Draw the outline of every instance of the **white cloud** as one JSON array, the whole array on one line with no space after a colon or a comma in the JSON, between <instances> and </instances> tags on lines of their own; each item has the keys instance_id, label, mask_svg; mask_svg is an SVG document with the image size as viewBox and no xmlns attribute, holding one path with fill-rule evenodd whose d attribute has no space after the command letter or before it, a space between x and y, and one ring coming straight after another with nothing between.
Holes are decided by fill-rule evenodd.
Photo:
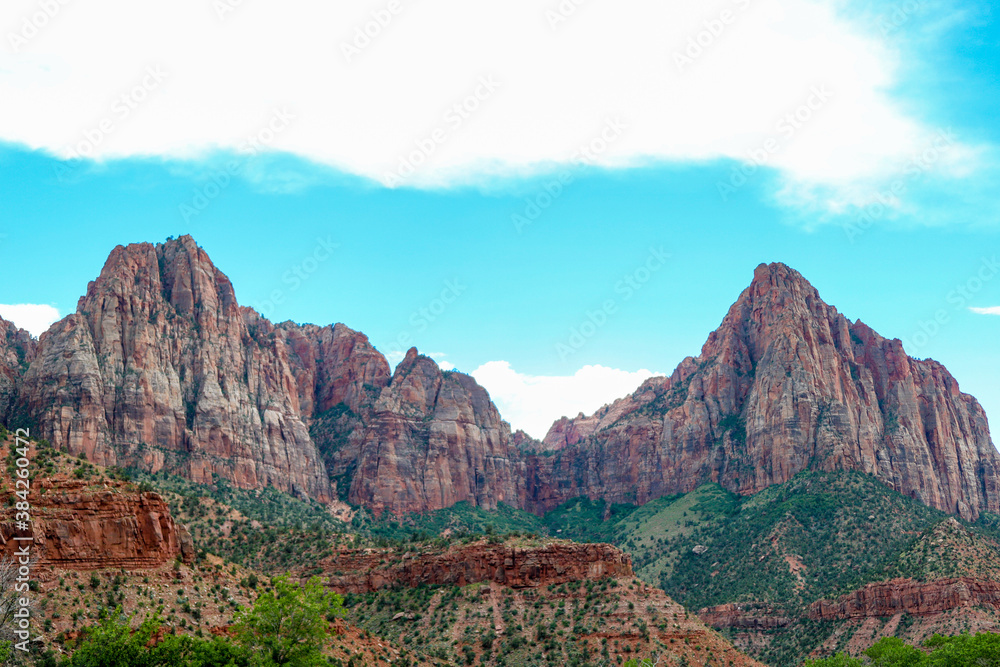
<instances>
[{"instance_id":1,"label":"white cloud","mask_svg":"<svg viewBox=\"0 0 1000 667\"><path fill-rule=\"evenodd\" d=\"M52 306L44 304L0 304L0 316L19 327L24 329L36 337L40 336L53 323L60 319L59 311Z\"/></svg>"},{"instance_id":2,"label":"white cloud","mask_svg":"<svg viewBox=\"0 0 1000 667\"><path fill-rule=\"evenodd\" d=\"M470 373L489 393L503 417L511 423L513 429L522 429L535 438L542 439L553 422L563 416L575 416L580 412L590 414L602 406L631 393L647 378L662 374L643 369L633 372L596 365L586 365L570 376L536 376L518 373L505 361L489 361Z\"/></svg>"},{"instance_id":3,"label":"white cloud","mask_svg":"<svg viewBox=\"0 0 1000 667\"><path fill-rule=\"evenodd\" d=\"M1000 306L995 306L993 307L970 307L971 311L979 314L990 315L1000 315Z\"/></svg>"},{"instance_id":4,"label":"white cloud","mask_svg":"<svg viewBox=\"0 0 1000 667\"><path fill-rule=\"evenodd\" d=\"M579 147L597 138L607 119L622 118L628 129L593 161L610 166L665 160L746 159L773 138L781 147L766 160L785 175L785 197L859 197L858 185L891 176L936 134L887 94L896 82L898 54L876 37L871 25L854 25L835 12L834 4L812 0L710 0L704 4L641 0L595 3L519 0L491 3L456 0L400 0L392 15L385 0L352 3L292 0L283 3L183 0L155 6L130 0L99 0L64 5L28 39L25 26L39 11L37 0L8 0L3 7L5 54L0 55L0 98L18 101L0 106L0 138L70 155L82 147L103 158L140 155L196 156L215 148L243 149L252 135L264 146L383 181L422 142L430 154L407 183L438 185L514 170L537 169L570 160ZM958 174L976 151L959 145L935 168ZM816 107L789 138L778 123L810 102ZM295 116L282 132L262 137L277 108ZM345 50L367 26L375 36L347 61ZM448 109L466 99L480 108L463 117ZM573 15L553 25L559 7L573 5ZM480 86L483 76L499 83L494 92ZM812 92L821 88L830 94L821 104ZM163 75L151 80L148 67Z\"/></svg>"}]
</instances>

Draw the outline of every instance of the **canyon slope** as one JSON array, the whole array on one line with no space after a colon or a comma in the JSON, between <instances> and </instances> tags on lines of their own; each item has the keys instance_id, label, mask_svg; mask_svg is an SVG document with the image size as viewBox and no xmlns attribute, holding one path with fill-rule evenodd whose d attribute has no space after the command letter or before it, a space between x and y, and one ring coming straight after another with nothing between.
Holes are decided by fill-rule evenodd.
<instances>
[{"instance_id":1,"label":"canyon slope","mask_svg":"<svg viewBox=\"0 0 1000 667\"><path fill-rule=\"evenodd\" d=\"M556 453L531 460L528 485L533 510L542 512L578 496L641 504L666 494L688 492L708 480L743 495L755 493L807 470L858 470L875 476L893 488L928 505L970 519L999 510L998 455L990 437L986 416L976 399L960 391L957 382L940 363L907 357L899 340L885 339L859 321L853 323L821 300L817 290L797 272L782 264L759 265L750 286L744 291L696 357L685 359L669 378L651 378L634 393L589 416L559 420L545 438L545 447Z\"/></svg>"},{"instance_id":2,"label":"canyon slope","mask_svg":"<svg viewBox=\"0 0 1000 667\"><path fill-rule=\"evenodd\" d=\"M251 309L239 306L231 283L189 236L154 245L145 243L117 247L72 314L52 326L37 342L6 326L0 345L0 415L8 426L28 426L55 446L100 464L169 471L206 485L221 477L244 489L268 486L324 502L338 498L378 513L426 512L464 502L491 510L501 503L540 514L578 496L637 504L713 481L738 494L752 494L808 470L857 470L876 476L896 490L936 508L968 518L999 511L998 459L982 408L938 362L908 358L898 340L885 339L860 322L851 322L826 303L802 276L783 264L762 265L697 357L686 358L669 378L650 378L634 393L588 416L558 420L541 444L511 430L485 391L471 376L443 370L412 348L394 371L364 335L341 324L325 326L271 323Z\"/></svg>"}]
</instances>

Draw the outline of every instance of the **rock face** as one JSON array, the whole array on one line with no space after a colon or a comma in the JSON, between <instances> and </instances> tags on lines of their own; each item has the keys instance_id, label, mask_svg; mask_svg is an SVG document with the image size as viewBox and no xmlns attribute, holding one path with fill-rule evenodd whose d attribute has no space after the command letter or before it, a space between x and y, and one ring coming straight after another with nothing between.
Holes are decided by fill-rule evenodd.
<instances>
[{"instance_id":1,"label":"rock face","mask_svg":"<svg viewBox=\"0 0 1000 667\"><path fill-rule=\"evenodd\" d=\"M963 607L985 606L1000 610L1000 582L962 577L920 582L909 579L897 579L869 584L834 601L819 600L810 606L809 618L813 620L836 620L877 617L887 617L902 613L920 616L939 613Z\"/></svg>"},{"instance_id":2,"label":"rock face","mask_svg":"<svg viewBox=\"0 0 1000 667\"><path fill-rule=\"evenodd\" d=\"M12 412L23 375L36 354L37 341L27 331L18 328L0 317L0 421L11 424Z\"/></svg>"},{"instance_id":3,"label":"rock face","mask_svg":"<svg viewBox=\"0 0 1000 667\"><path fill-rule=\"evenodd\" d=\"M546 439L559 452L529 461L528 492L532 509L541 512L579 495L640 504L662 495L690 491L709 479L743 495L786 481L802 470L854 469L872 474L899 491L939 509L974 520L981 512L1000 510L999 457L991 441L985 413L974 398L960 392L956 381L938 362L909 359L898 340L885 340L861 322L851 322L821 300L816 290L800 274L782 264L759 265L750 288L744 291L697 357L685 359L669 378L652 378L635 393L588 417L558 423Z\"/></svg>"},{"instance_id":4,"label":"rock face","mask_svg":"<svg viewBox=\"0 0 1000 667\"><path fill-rule=\"evenodd\" d=\"M927 504L972 519L983 511L1000 512L999 460L982 409L937 362L907 358L899 341L884 339L860 322L852 323L827 304L800 274L781 264L763 265L696 358L686 358L669 378L650 378L635 392L590 415L557 421L542 443L509 429L484 389L467 375L444 371L413 348L393 372L365 336L344 326L274 324L238 304L231 284L189 236L163 243L117 247L73 314L52 326L37 342L3 322L0 328L0 417L96 463L176 472L196 482L209 483L217 476L247 489L267 485L323 501L338 497L374 511L423 512L465 502L488 509L503 503L541 513L577 496L636 504L712 481L747 495L806 470L854 469L868 473Z\"/></svg>"},{"instance_id":5,"label":"rock face","mask_svg":"<svg viewBox=\"0 0 1000 667\"><path fill-rule=\"evenodd\" d=\"M465 501L475 506L494 508L500 502L519 507L524 506L523 482L525 467L512 440L509 424L502 420L486 391L469 376L453 372L442 372L434 361L411 348L397 367L388 386L379 397L360 449L357 470L350 488L350 501L368 507L377 513L389 509L398 513L440 509Z\"/></svg>"},{"instance_id":6,"label":"rock face","mask_svg":"<svg viewBox=\"0 0 1000 667\"><path fill-rule=\"evenodd\" d=\"M113 482L104 487L94 487L86 480L40 480L32 496L34 541L31 548L39 557L39 565L68 569L89 570L112 568L138 569L158 567L179 558L188 564L194 560L193 542L186 529L175 523L166 504L158 494L133 492L126 484ZM4 508L0 516L0 550L9 555L20 546L12 537L24 534L14 531L14 509L5 502L14 496L9 485L0 498Z\"/></svg>"},{"instance_id":7,"label":"rock face","mask_svg":"<svg viewBox=\"0 0 1000 667\"><path fill-rule=\"evenodd\" d=\"M770 630L783 627L792 623L793 619L782 614L769 605L752 603L728 603L701 609L698 613L699 618L707 625L719 629L756 630Z\"/></svg>"},{"instance_id":8,"label":"rock face","mask_svg":"<svg viewBox=\"0 0 1000 667\"><path fill-rule=\"evenodd\" d=\"M114 248L98 279L90 284L75 313L52 326L40 339L37 356L25 375L18 407L40 436L72 454L84 453L90 460L103 465L138 466L154 471L165 469L201 483L211 483L214 474L243 487L271 486L323 500L331 497L331 488L321 457L301 417L299 387L283 336L271 335L249 325L237 303L231 284L189 236L158 245L140 244Z\"/></svg>"},{"instance_id":9,"label":"rock face","mask_svg":"<svg viewBox=\"0 0 1000 667\"><path fill-rule=\"evenodd\" d=\"M398 585L413 587L421 585L464 585L483 582L495 582L514 589L531 588L569 582L633 576L630 556L614 547L606 544L556 543L537 547L515 547L503 545L477 544L462 546L445 551L406 554L401 557L391 551L369 549L342 551L321 561L319 565L329 573L329 585L338 592L360 594Z\"/></svg>"}]
</instances>

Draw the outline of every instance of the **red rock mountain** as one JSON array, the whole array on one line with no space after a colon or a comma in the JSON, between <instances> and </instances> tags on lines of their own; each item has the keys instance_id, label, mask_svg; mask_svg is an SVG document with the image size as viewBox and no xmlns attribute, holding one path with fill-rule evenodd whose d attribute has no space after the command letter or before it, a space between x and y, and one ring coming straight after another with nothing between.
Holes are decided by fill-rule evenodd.
<instances>
[{"instance_id":1,"label":"red rock mountain","mask_svg":"<svg viewBox=\"0 0 1000 667\"><path fill-rule=\"evenodd\" d=\"M23 375L36 354L36 342L27 331L18 328L11 323L0 318L0 420L9 424L18 389Z\"/></svg>"},{"instance_id":2,"label":"red rock mountain","mask_svg":"<svg viewBox=\"0 0 1000 667\"><path fill-rule=\"evenodd\" d=\"M641 503L665 494L690 491L709 479L739 493L753 493L808 469L858 469L934 507L970 518L985 510L1000 512L997 453L991 442L984 412L939 363L907 358L899 341L886 340L859 322L852 323L827 304L800 274L781 264L763 265L696 358L684 359L670 378L651 378L632 394L588 416L558 420L542 443L509 429L484 389L466 374L441 371L432 360L411 350L393 372L365 336L344 326L272 324L251 309L238 307L232 285L189 236L163 243L117 247L73 314L57 323L36 343L7 327L0 341L0 400L17 394L14 419L57 446L100 463L169 470L206 484L216 475L245 488L266 485L325 501L336 496L379 512L427 511L463 501L490 508L502 502L539 513L577 496Z\"/></svg>"},{"instance_id":3,"label":"red rock mountain","mask_svg":"<svg viewBox=\"0 0 1000 667\"><path fill-rule=\"evenodd\" d=\"M166 469L199 482L211 482L214 474L245 487L268 485L323 500L331 498L331 486L318 451L301 416L299 388L284 337L261 331L237 304L231 284L189 236L162 245L140 244L114 248L98 279L90 284L75 313L52 326L39 340L37 356L24 377L18 412L54 445L103 465L135 465L154 471Z\"/></svg>"},{"instance_id":4,"label":"red rock mountain","mask_svg":"<svg viewBox=\"0 0 1000 667\"><path fill-rule=\"evenodd\" d=\"M498 502L524 507L523 483L526 467L512 441L509 424L502 420L486 391L469 376L454 372L442 372L434 361L411 348L376 403L360 450L349 499L379 512L388 509L397 512L423 511L444 508L465 500L475 506L495 508Z\"/></svg>"},{"instance_id":5,"label":"red rock mountain","mask_svg":"<svg viewBox=\"0 0 1000 667\"><path fill-rule=\"evenodd\" d=\"M939 362L908 358L898 340L886 340L859 321L852 323L821 299L817 291L797 272L782 264L759 265L753 279L697 356L685 359L669 378L651 378L633 394L587 417L558 421L545 440L560 452L530 461L529 495L537 512L577 496L602 497L613 501L642 503L665 494L690 491L708 479L745 495L785 481L803 470L852 469L870 473L901 492L934 507L969 518L1000 509L997 452L991 440L984 411L973 397L960 392L956 381Z\"/></svg>"}]
</instances>

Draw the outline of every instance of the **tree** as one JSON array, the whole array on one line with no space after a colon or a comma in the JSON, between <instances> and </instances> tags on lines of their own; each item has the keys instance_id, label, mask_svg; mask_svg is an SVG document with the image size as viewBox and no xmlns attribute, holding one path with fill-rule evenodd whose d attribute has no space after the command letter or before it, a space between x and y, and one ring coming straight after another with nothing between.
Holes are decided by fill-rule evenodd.
<instances>
[{"instance_id":1,"label":"tree","mask_svg":"<svg viewBox=\"0 0 1000 667\"><path fill-rule=\"evenodd\" d=\"M970 665L1000 665L1000 634L988 633L981 633L974 635L964 633L953 637L946 637L935 635L925 642L925 646L934 649L924 663L929 667L956 667Z\"/></svg>"},{"instance_id":2,"label":"tree","mask_svg":"<svg viewBox=\"0 0 1000 667\"><path fill-rule=\"evenodd\" d=\"M304 585L293 583L286 574L273 580L273 591L262 592L252 608L241 613L234 625L237 640L251 652L262 667L286 666L293 667L311 667L325 664L321 650L330 631L329 619L343 614L341 596L326 591L318 577L313 577Z\"/></svg>"},{"instance_id":3,"label":"tree","mask_svg":"<svg viewBox=\"0 0 1000 667\"><path fill-rule=\"evenodd\" d=\"M107 613L98 625L88 631L85 639L65 664L68 667L174 667L184 664L182 660L186 641L174 635L166 635L162 641L154 644L154 638L160 630L160 618L156 615L146 618L136 631L131 630L130 618L125 616L120 606L113 612Z\"/></svg>"},{"instance_id":4,"label":"tree","mask_svg":"<svg viewBox=\"0 0 1000 667\"><path fill-rule=\"evenodd\" d=\"M901 639L897 637L885 637L864 652L872 661L872 666L877 667L915 667L925 664L925 656L919 649L907 644Z\"/></svg>"},{"instance_id":5,"label":"tree","mask_svg":"<svg viewBox=\"0 0 1000 667\"><path fill-rule=\"evenodd\" d=\"M98 625L88 630L85 640L78 647L69 660L61 663L61 667L251 667L249 653L241 647L233 645L228 639L218 637L206 640L193 637L161 633L161 621L158 615L146 618L136 630L132 630L129 617L124 616L120 607L106 615Z\"/></svg>"},{"instance_id":6,"label":"tree","mask_svg":"<svg viewBox=\"0 0 1000 667\"><path fill-rule=\"evenodd\" d=\"M804 667L863 667L864 664L862 660L852 657L845 653L841 653L834 656L813 660L807 660Z\"/></svg>"}]
</instances>

